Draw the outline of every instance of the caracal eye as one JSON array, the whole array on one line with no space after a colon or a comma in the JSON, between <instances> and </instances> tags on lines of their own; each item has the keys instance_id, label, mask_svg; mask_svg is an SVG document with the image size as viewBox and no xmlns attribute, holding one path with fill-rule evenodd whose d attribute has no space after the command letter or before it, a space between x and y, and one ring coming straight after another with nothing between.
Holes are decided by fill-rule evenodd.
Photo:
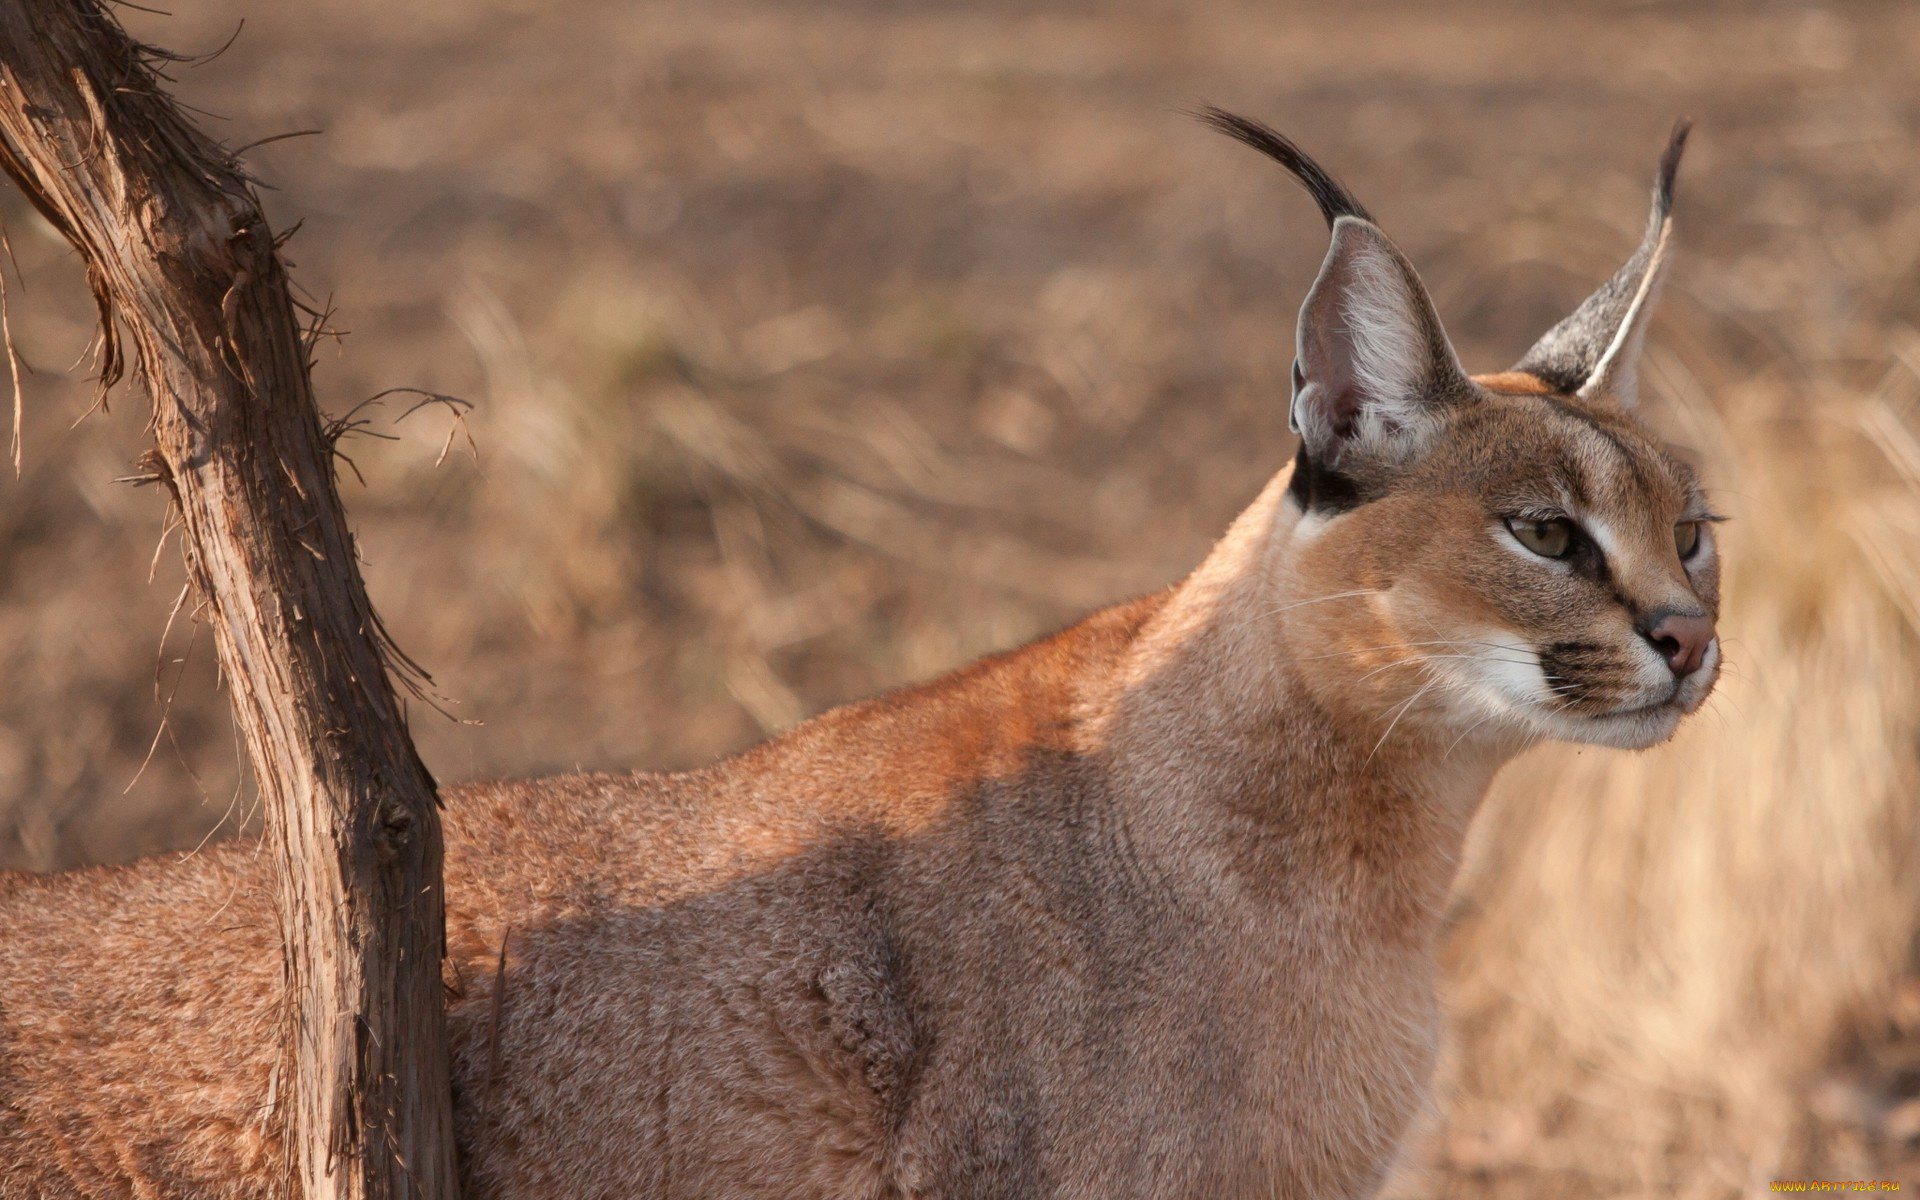
<instances>
[{"instance_id":1,"label":"caracal eye","mask_svg":"<svg viewBox=\"0 0 1920 1200\"><path fill-rule=\"evenodd\" d=\"M1674 527L1676 551L1682 560L1690 558L1698 548L1700 523L1696 521L1681 521Z\"/></svg>"},{"instance_id":2,"label":"caracal eye","mask_svg":"<svg viewBox=\"0 0 1920 1200\"><path fill-rule=\"evenodd\" d=\"M1535 519L1515 517L1506 519L1507 528L1522 545L1533 552L1547 558L1561 558L1567 554L1573 543L1573 524L1566 518Z\"/></svg>"}]
</instances>

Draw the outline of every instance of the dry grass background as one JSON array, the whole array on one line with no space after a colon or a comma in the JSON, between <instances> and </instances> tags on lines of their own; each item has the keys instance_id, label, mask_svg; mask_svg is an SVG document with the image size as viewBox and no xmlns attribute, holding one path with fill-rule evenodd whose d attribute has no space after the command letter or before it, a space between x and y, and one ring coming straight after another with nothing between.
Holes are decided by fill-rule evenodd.
<instances>
[{"instance_id":1,"label":"dry grass background","mask_svg":"<svg viewBox=\"0 0 1920 1200\"><path fill-rule=\"evenodd\" d=\"M1728 675L1709 711L1657 753L1544 752L1511 772L1478 827L1448 954L1457 1033L1430 1128L1396 1186L1402 1196L1737 1196L1784 1177L1920 1179L1920 993L1913 979L1920 631L1920 9L1909 3L1657 3L890 3L885 0L322 0L291 6L208 0L166 18L128 10L135 31L177 50L232 49L180 74L180 91L231 144L317 127L250 153L309 290L335 297L348 339L323 355L318 384L335 415L396 384L472 397L476 460L433 411L348 443L367 485L347 488L375 599L407 650L434 669L462 724L416 711L417 737L442 778L705 761L836 702L943 669L1179 575L1289 453L1283 410L1293 314L1325 243L1316 215L1269 166L1176 115L1203 98L1276 121L1335 166L1422 266L1470 367L1498 369L1614 266L1637 237L1650 167L1673 115L1700 121L1681 185L1683 256L1652 351L1651 419L1699 452L1729 525ZM18 259L10 321L28 361L23 477L0 480L0 866L43 868L187 848L255 818L205 646L184 618L161 640L181 575L156 496L112 483L143 445L139 397L84 422L89 309L71 258L11 194L0 205Z\"/></svg>"}]
</instances>

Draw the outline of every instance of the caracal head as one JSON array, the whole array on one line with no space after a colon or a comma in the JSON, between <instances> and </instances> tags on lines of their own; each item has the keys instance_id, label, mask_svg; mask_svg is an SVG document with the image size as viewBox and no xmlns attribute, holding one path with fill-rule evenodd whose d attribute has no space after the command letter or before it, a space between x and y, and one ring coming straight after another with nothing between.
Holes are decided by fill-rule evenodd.
<instances>
[{"instance_id":1,"label":"caracal head","mask_svg":"<svg viewBox=\"0 0 1920 1200\"><path fill-rule=\"evenodd\" d=\"M1282 162L1312 191L1332 229L1331 249L1300 314L1290 422L1302 440L1287 489L1297 517L1286 562L1281 636L1304 681L1329 704L1376 722L1460 741L1514 745L1544 738L1638 748L1662 741L1708 697L1720 668L1717 520L1694 473L1634 416L1639 354L1670 252L1673 182L1688 126L1677 125L1657 173L1646 237L1621 269L1506 372L1472 377L1462 368L1418 274L1341 185L1288 141L1258 123L1209 109L1208 122Z\"/></svg>"}]
</instances>

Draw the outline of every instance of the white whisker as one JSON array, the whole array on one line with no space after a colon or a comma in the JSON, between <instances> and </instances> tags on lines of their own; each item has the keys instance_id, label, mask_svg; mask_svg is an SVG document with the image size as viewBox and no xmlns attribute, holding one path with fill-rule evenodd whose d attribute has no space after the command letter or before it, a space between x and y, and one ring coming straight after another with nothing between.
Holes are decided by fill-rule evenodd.
<instances>
[{"instance_id":1,"label":"white whisker","mask_svg":"<svg viewBox=\"0 0 1920 1200\"><path fill-rule=\"evenodd\" d=\"M1392 721L1363 762L1363 768L1369 764L1377 752L1391 734L1401 719L1420 698L1442 681L1436 679L1426 684L1398 706Z\"/></svg>"},{"instance_id":2,"label":"white whisker","mask_svg":"<svg viewBox=\"0 0 1920 1200\"><path fill-rule=\"evenodd\" d=\"M1305 600L1297 601L1278 606L1263 613L1263 617L1271 617L1299 608L1343 599L1386 594L1384 589L1360 589L1326 595Z\"/></svg>"}]
</instances>

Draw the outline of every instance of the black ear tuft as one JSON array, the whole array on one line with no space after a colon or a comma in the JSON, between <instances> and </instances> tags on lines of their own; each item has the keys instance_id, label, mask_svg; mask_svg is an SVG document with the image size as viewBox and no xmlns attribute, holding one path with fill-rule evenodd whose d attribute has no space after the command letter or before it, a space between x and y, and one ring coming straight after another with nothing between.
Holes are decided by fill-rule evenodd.
<instances>
[{"instance_id":1,"label":"black ear tuft","mask_svg":"<svg viewBox=\"0 0 1920 1200\"><path fill-rule=\"evenodd\" d=\"M1674 126L1655 175L1649 219L1641 244L1617 272L1572 313L1547 332L1516 365L1516 370L1536 375L1557 390L1588 396L1608 394L1623 406L1632 407L1637 393L1637 361L1661 281L1669 264L1675 177L1692 124L1683 117Z\"/></svg>"},{"instance_id":2,"label":"black ear tuft","mask_svg":"<svg viewBox=\"0 0 1920 1200\"><path fill-rule=\"evenodd\" d=\"M1656 185L1656 219L1664 221L1671 213L1677 172L1692 125L1691 119L1683 116L1677 120L1671 132L1669 143L1660 161Z\"/></svg>"},{"instance_id":3,"label":"black ear tuft","mask_svg":"<svg viewBox=\"0 0 1920 1200\"><path fill-rule=\"evenodd\" d=\"M1207 104L1191 114L1213 128L1261 152L1281 164L1303 184L1317 203L1330 229L1340 217L1349 216L1372 222L1371 216L1337 180L1288 138L1262 123Z\"/></svg>"}]
</instances>

